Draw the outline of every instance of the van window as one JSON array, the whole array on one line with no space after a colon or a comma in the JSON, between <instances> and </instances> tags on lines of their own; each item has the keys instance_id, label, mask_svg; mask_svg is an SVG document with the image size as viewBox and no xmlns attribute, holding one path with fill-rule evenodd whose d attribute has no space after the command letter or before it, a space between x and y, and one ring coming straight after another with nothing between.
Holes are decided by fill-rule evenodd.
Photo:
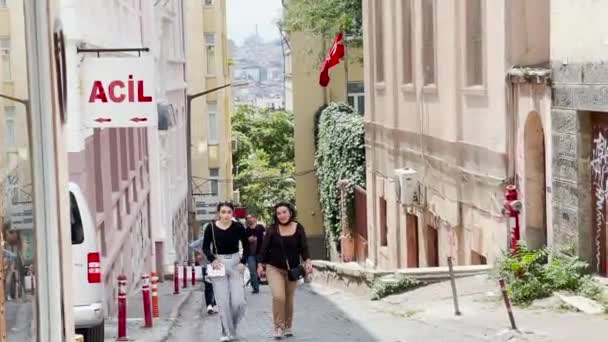
<instances>
[{"instance_id":1,"label":"van window","mask_svg":"<svg viewBox=\"0 0 608 342\"><path fill-rule=\"evenodd\" d=\"M84 241L84 231L81 218L80 212L74 195L70 192L70 207L71 229L71 237L73 245L82 244Z\"/></svg>"}]
</instances>

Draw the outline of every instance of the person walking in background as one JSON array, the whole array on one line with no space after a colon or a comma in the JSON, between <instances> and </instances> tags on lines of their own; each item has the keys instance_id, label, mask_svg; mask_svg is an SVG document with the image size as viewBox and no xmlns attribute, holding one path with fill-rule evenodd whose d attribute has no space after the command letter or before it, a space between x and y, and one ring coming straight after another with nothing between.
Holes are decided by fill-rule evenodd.
<instances>
[{"instance_id":1,"label":"person walking in background","mask_svg":"<svg viewBox=\"0 0 608 342\"><path fill-rule=\"evenodd\" d=\"M234 206L228 202L218 203L217 211L220 219L208 225L204 233L203 250L214 271L210 276L213 284L214 293L218 306L221 325L221 341L233 341L237 334L238 325L245 313L244 272L247 259L250 254L249 245L245 227L233 218ZM242 245L243 255L239 254L239 241Z\"/></svg>"},{"instance_id":2,"label":"person walking in background","mask_svg":"<svg viewBox=\"0 0 608 342\"><path fill-rule=\"evenodd\" d=\"M250 274L250 278L249 282L252 287L252 293L255 294L259 293L259 278L257 273L258 255L261 249L262 242L264 237L265 230L264 225L258 224L256 215L250 214L246 216L247 230L247 235L250 247L250 251L251 253L248 258L248 265Z\"/></svg>"},{"instance_id":3,"label":"person walking in background","mask_svg":"<svg viewBox=\"0 0 608 342\"><path fill-rule=\"evenodd\" d=\"M268 228L264 237L259 256L258 274L262 276L265 272L271 289L272 299L273 323L274 330L273 335L275 339L280 339L284 336L293 337L293 312L295 291L299 280L312 272L312 267L305 230L303 226L296 221L296 210L290 203L282 202L274 206L272 225Z\"/></svg>"},{"instance_id":4,"label":"person walking in background","mask_svg":"<svg viewBox=\"0 0 608 342\"><path fill-rule=\"evenodd\" d=\"M209 315L217 313L217 307L214 295L213 288L210 278L206 276L206 266L208 262L205 257L203 250L204 234L201 234L200 238L194 241L189 245L190 251L196 253L196 263L202 267L203 284L204 288L204 294L205 302L207 306L207 312Z\"/></svg>"}]
</instances>

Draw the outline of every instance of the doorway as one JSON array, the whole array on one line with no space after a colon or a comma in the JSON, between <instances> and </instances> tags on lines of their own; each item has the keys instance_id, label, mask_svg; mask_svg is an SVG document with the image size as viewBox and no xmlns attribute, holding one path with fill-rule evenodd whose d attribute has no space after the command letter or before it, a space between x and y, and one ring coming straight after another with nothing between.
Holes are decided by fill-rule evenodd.
<instances>
[{"instance_id":1,"label":"doorway","mask_svg":"<svg viewBox=\"0 0 608 342\"><path fill-rule=\"evenodd\" d=\"M418 237L418 219L416 215L408 214L406 216L406 235L407 253L407 257L406 264L408 268L419 268L419 251L418 246L419 242Z\"/></svg>"},{"instance_id":2,"label":"doorway","mask_svg":"<svg viewBox=\"0 0 608 342\"><path fill-rule=\"evenodd\" d=\"M525 173L525 195L524 199L525 209L525 225L526 223L525 239L530 249L540 249L547 246L546 203L546 184L545 161L545 150L544 131L539 113L531 112L528 116L524 129Z\"/></svg>"},{"instance_id":3,"label":"doorway","mask_svg":"<svg viewBox=\"0 0 608 342\"><path fill-rule=\"evenodd\" d=\"M427 225L426 232L426 245L427 267L439 267L439 261L438 238L438 231L432 225Z\"/></svg>"},{"instance_id":4,"label":"doorway","mask_svg":"<svg viewBox=\"0 0 608 342\"><path fill-rule=\"evenodd\" d=\"M607 238L608 240L606 215L608 210L606 198L608 187L608 120L605 113L592 114L591 166L592 186L591 190L593 206L593 223L591 247L592 253L592 261L591 268L595 271L603 275L607 275L608 271Z\"/></svg>"}]
</instances>

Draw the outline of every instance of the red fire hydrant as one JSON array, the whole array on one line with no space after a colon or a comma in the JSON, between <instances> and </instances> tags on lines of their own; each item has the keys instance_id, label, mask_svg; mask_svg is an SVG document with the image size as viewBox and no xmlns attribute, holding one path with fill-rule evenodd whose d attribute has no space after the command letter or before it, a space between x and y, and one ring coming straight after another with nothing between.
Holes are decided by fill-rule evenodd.
<instances>
[{"instance_id":1,"label":"red fire hydrant","mask_svg":"<svg viewBox=\"0 0 608 342\"><path fill-rule=\"evenodd\" d=\"M150 286L150 278L148 274L142 274L142 289L143 305L145 324L145 328L152 328L153 324L152 313L151 301Z\"/></svg>"},{"instance_id":2,"label":"red fire hydrant","mask_svg":"<svg viewBox=\"0 0 608 342\"><path fill-rule=\"evenodd\" d=\"M505 196L504 209L505 207L505 214L509 216L509 231L511 235L511 251L516 253L518 241L520 240L520 230L519 217L522 207L522 202L518 198L518 194L517 187L511 184L506 187Z\"/></svg>"},{"instance_id":3,"label":"red fire hydrant","mask_svg":"<svg viewBox=\"0 0 608 342\"><path fill-rule=\"evenodd\" d=\"M179 274L178 261L174 262L174 295L178 295L180 293L179 286Z\"/></svg>"},{"instance_id":4,"label":"red fire hydrant","mask_svg":"<svg viewBox=\"0 0 608 342\"><path fill-rule=\"evenodd\" d=\"M118 332L117 341L130 341L127 337L127 330L126 321L127 315L126 300L126 289L127 279L125 275L119 275L118 278Z\"/></svg>"}]
</instances>

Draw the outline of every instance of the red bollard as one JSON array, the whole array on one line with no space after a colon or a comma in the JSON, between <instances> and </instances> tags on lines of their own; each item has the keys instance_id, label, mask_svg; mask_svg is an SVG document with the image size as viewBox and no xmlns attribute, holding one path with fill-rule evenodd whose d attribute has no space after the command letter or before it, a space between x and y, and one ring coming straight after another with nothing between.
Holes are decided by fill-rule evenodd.
<instances>
[{"instance_id":1,"label":"red bollard","mask_svg":"<svg viewBox=\"0 0 608 342\"><path fill-rule=\"evenodd\" d=\"M145 328L152 328L153 325L152 314L151 300L149 274L142 274L142 288L143 304L145 323Z\"/></svg>"},{"instance_id":2,"label":"red bollard","mask_svg":"<svg viewBox=\"0 0 608 342\"><path fill-rule=\"evenodd\" d=\"M193 288L196 284L196 277L195 264L193 261L191 264L191 275L192 279L191 281Z\"/></svg>"},{"instance_id":3,"label":"red bollard","mask_svg":"<svg viewBox=\"0 0 608 342\"><path fill-rule=\"evenodd\" d=\"M125 275L119 275L118 278L118 332L117 341L130 341L127 337L127 329L126 322L127 310L126 306L127 302L126 297L126 289L127 279Z\"/></svg>"},{"instance_id":4,"label":"red bollard","mask_svg":"<svg viewBox=\"0 0 608 342\"><path fill-rule=\"evenodd\" d=\"M158 318L160 317L159 308L158 287L158 283L159 279L156 272L152 272L151 275L151 284L152 306L152 312L153 318Z\"/></svg>"},{"instance_id":5,"label":"red bollard","mask_svg":"<svg viewBox=\"0 0 608 342\"><path fill-rule=\"evenodd\" d=\"M174 262L174 295L178 295L180 293L179 288L179 277L178 262Z\"/></svg>"},{"instance_id":6,"label":"red bollard","mask_svg":"<svg viewBox=\"0 0 608 342\"><path fill-rule=\"evenodd\" d=\"M186 260L183 265L183 287L184 289L188 287L187 275L187 271L188 263Z\"/></svg>"},{"instance_id":7,"label":"red bollard","mask_svg":"<svg viewBox=\"0 0 608 342\"><path fill-rule=\"evenodd\" d=\"M499 279L500 290L501 290L507 311L511 326L513 330L517 330L516 324L515 322L511 304L510 299L509 299L504 279L500 278L502 279Z\"/></svg>"}]
</instances>

